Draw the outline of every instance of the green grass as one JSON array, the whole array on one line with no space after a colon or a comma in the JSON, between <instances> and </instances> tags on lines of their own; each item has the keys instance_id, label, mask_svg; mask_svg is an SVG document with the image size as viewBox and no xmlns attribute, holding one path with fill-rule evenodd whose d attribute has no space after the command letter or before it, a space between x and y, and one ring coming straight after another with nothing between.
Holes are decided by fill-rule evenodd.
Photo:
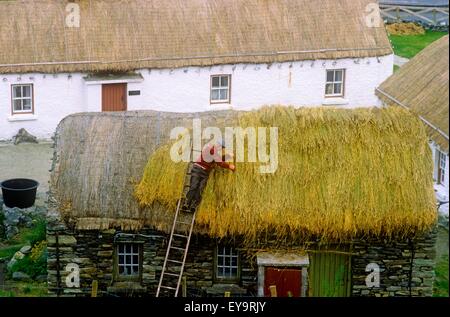
<instances>
[{"instance_id":1,"label":"green grass","mask_svg":"<svg viewBox=\"0 0 450 317\"><path fill-rule=\"evenodd\" d=\"M400 66L396 65L394 65L394 73L398 71L400 68Z\"/></svg>"},{"instance_id":2,"label":"green grass","mask_svg":"<svg viewBox=\"0 0 450 317\"><path fill-rule=\"evenodd\" d=\"M396 55L407 58L411 58L418 54L422 50L430 44L435 41L448 34L447 32L428 31L427 29L426 34L422 35L390 35L394 51Z\"/></svg>"},{"instance_id":3,"label":"green grass","mask_svg":"<svg viewBox=\"0 0 450 317\"><path fill-rule=\"evenodd\" d=\"M436 275L434 289L434 296L437 297L449 297L449 259L448 255L446 255L441 257L441 259L437 262L435 274L436 272Z\"/></svg>"},{"instance_id":4,"label":"green grass","mask_svg":"<svg viewBox=\"0 0 450 317\"><path fill-rule=\"evenodd\" d=\"M19 251L22 246L22 244L11 245L3 246L3 248L0 244L0 258L11 258L14 254L15 252Z\"/></svg>"},{"instance_id":5,"label":"green grass","mask_svg":"<svg viewBox=\"0 0 450 317\"><path fill-rule=\"evenodd\" d=\"M12 283L7 283L4 289L0 289L0 297L44 297L48 296L48 291L46 283L39 283L35 282L33 283L16 282Z\"/></svg>"}]
</instances>

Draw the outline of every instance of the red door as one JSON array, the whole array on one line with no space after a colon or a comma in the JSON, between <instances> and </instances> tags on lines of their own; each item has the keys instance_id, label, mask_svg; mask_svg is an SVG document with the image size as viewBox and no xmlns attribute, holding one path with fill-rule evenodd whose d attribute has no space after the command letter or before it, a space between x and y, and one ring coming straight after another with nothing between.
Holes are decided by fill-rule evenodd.
<instances>
[{"instance_id":1,"label":"red door","mask_svg":"<svg viewBox=\"0 0 450 317\"><path fill-rule=\"evenodd\" d=\"M127 111L127 105L126 101L127 101L126 95L127 91L127 83L120 83L116 84L102 84L102 111Z\"/></svg>"},{"instance_id":2,"label":"red door","mask_svg":"<svg viewBox=\"0 0 450 317\"><path fill-rule=\"evenodd\" d=\"M265 270L264 295L265 296L270 298L271 294L270 287L276 287L277 297L301 297L301 291L302 275L300 269L284 268L267 267Z\"/></svg>"}]
</instances>

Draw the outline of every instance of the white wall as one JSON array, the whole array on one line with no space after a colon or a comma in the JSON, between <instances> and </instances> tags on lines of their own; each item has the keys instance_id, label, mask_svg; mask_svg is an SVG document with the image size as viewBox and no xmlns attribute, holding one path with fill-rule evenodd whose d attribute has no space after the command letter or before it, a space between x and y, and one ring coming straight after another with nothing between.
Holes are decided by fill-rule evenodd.
<instances>
[{"instance_id":1,"label":"white wall","mask_svg":"<svg viewBox=\"0 0 450 317\"><path fill-rule=\"evenodd\" d=\"M141 90L140 96L128 96L128 110L137 110L148 109L178 112L190 112L225 109L249 110L268 104L279 104L301 106L320 106L326 103L338 104L342 107L375 106L381 103L375 95L375 88L393 73L393 55L376 58L304 61L303 62L264 64L243 64L206 67L191 67L175 69L149 70L145 69L138 71L144 77L143 82L128 82L128 90ZM84 74L71 74L72 78L68 79L68 74L58 74L56 78L51 75L36 74L8 75L0 75L0 139L9 139L22 127L40 138L49 138L60 120L68 114L86 111L101 111L101 82L88 84L83 80ZM11 121L11 84L20 83L34 83L35 103L35 115L32 121ZM231 74L231 104L210 105L210 76L215 74ZM346 69L345 97L336 99L324 98L327 69L342 69Z\"/></svg>"},{"instance_id":2,"label":"white wall","mask_svg":"<svg viewBox=\"0 0 450 317\"><path fill-rule=\"evenodd\" d=\"M50 138L60 120L71 113L86 111L85 92L85 86L82 74L70 74L71 78L69 78L69 74L33 74L0 75L0 140L5 139L10 139L20 128L24 128L31 133L40 138ZM34 98L34 114L23 114L11 115L11 84L33 84Z\"/></svg>"},{"instance_id":3,"label":"white wall","mask_svg":"<svg viewBox=\"0 0 450 317\"><path fill-rule=\"evenodd\" d=\"M449 166L450 162L448 154L448 152L446 156L446 161L445 180L443 184L435 184L435 188L438 200L443 201L448 201L449 197ZM436 183L438 176L437 170L437 166L439 163L437 153L437 149L438 151L439 147L436 143L432 142L431 141L430 145L433 155L433 161L434 165L433 178L435 182Z\"/></svg>"}]
</instances>

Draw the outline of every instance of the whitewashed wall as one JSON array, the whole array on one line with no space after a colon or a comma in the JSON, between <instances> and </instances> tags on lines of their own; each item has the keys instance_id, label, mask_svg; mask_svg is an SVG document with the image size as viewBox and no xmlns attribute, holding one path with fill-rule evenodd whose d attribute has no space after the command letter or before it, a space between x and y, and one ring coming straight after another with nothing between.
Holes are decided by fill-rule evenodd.
<instances>
[{"instance_id":1,"label":"whitewashed wall","mask_svg":"<svg viewBox=\"0 0 450 317\"><path fill-rule=\"evenodd\" d=\"M303 62L264 64L243 64L206 67L191 67L175 69L149 70L140 70L143 80L139 82L128 82L128 90L141 90L140 96L128 96L128 110L138 110L147 109L177 112L191 112L226 109L250 110L268 104L279 104L301 106L321 106L327 104L337 104L341 107L376 106L381 104L375 93L375 88L393 73L393 55L376 58L305 61ZM68 114L87 111L101 111L101 82L87 83L83 78L86 74L67 74L48 75L40 74L4 75L0 74L0 140L9 139L22 127L40 138L50 138L58 122ZM35 96L35 116L18 115L11 116L11 83L33 83ZM231 74L231 103L227 105L210 105L210 76L215 74ZM346 69L345 97L336 99L324 98L327 69L342 69ZM19 117L26 120L14 121Z\"/></svg>"},{"instance_id":2,"label":"whitewashed wall","mask_svg":"<svg viewBox=\"0 0 450 317\"><path fill-rule=\"evenodd\" d=\"M447 152L446 159L446 161L445 180L443 184L435 184L435 188L437 199L441 201L448 201L450 197L449 196L449 188L450 190L449 181L449 167L450 162L449 157ZM433 178L436 181L438 177L437 168L437 164L440 164L439 163L437 155L437 151L439 147L436 143L432 142L431 141L430 145L432 152L434 165ZM448 204L445 209L446 209L448 214Z\"/></svg>"}]
</instances>

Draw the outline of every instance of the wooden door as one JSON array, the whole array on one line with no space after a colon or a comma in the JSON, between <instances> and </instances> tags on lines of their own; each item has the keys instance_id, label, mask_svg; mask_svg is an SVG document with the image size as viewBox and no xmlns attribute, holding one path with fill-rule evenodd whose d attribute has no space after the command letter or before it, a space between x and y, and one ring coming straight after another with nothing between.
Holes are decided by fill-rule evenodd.
<instances>
[{"instance_id":1,"label":"wooden door","mask_svg":"<svg viewBox=\"0 0 450 317\"><path fill-rule=\"evenodd\" d=\"M264 285L264 296L269 297L271 296L270 287L272 286L276 286L277 297L300 297L301 295L302 273L301 269L268 267L265 268Z\"/></svg>"},{"instance_id":2,"label":"wooden door","mask_svg":"<svg viewBox=\"0 0 450 317\"><path fill-rule=\"evenodd\" d=\"M310 255L309 280L309 296L320 297L346 297L350 296L351 276L351 272L350 268L351 262L351 258L349 255L330 252L315 252Z\"/></svg>"},{"instance_id":3,"label":"wooden door","mask_svg":"<svg viewBox=\"0 0 450 317\"><path fill-rule=\"evenodd\" d=\"M102 111L127 111L127 83L118 83L116 84L102 84Z\"/></svg>"}]
</instances>

